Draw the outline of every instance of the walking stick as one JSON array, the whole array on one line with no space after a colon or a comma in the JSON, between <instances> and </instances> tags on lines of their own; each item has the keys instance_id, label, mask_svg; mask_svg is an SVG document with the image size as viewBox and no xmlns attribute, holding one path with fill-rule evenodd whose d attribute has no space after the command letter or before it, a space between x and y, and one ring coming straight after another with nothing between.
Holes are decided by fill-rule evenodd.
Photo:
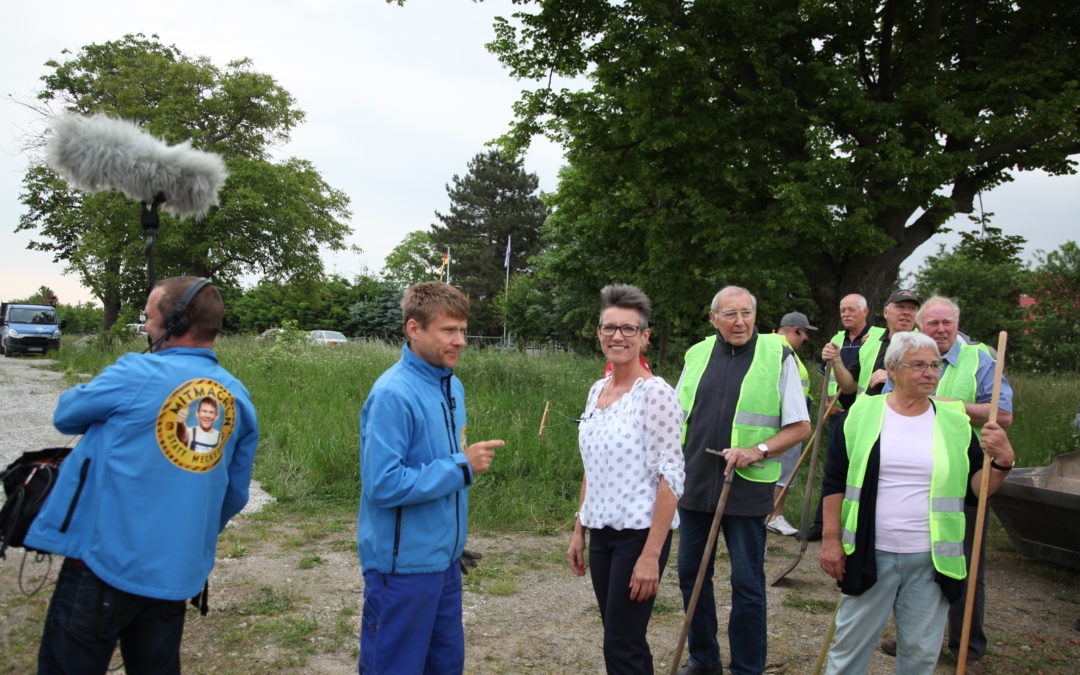
<instances>
[{"instance_id":1,"label":"walking stick","mask_svg":"<svg viewBox=\"0 0 1080 675\"><path fill-rule=\"evenodd\" d=\"M785 496L790 487L792 480L801 467L803 462L808 455L811 447L815 441L816 437L823 425L819 423L818 427L814 431L805 446L796 465L787 478L784 486L774 502L774 512ZM825 416L827 417L836 404L840 394L838 394L831 399L825 412Z\"/></svg>"},{"instance_id":2,"label":"walking stick","mask_svg":"<svg viewBox=\"0 0 1080 675\"><path fill-rule=\"evenodd\" d=\"M726 476L713 519L691 597L689 601L670 669L670 675L677 675L683 649L692 619L694 615L706 572L708 568L708 563L712 554L735 472L733 467L731 472ZM716 453L714 450L706 450Z\"/></svg>"},{"instance_id":3,"label":"walking stick","mask_svg":"<svg viewBox=\"0 0 1080 675\"><path fill-rule=\"evenodd\" d=\"M967 586L959 652L957 656L957 673L965 673L970 635L970 626L978 578L978 567L982 550L991 456L984 452L976 519L972 545L972 554L967 581ZM1007 331L1000 331L998 339L997 356L991 402L988 418L988 423L996 423L1007 340Z\"/></svg>"},{"instance_id":4,"label":"walking stick","mask_svg":"<svg viewBox=\"0 0 1080 675\"><path fill-rule=\"evenodd\" d=\"M769 585L774 586L798 566L808 546L808 525L810 518L810 506L813 494L813 486L816 479L818 452L820 445L821 434L817 434L813 440L813 448L811 452L811 459L805 488L799 536L800 540L800 547L797 557ZM822 384L822 395L817 424L819 431L824 424L826 408L824 402L827 395L828 380L831 368L831 363L826 369Z\"/></svg>"}]
</instances>

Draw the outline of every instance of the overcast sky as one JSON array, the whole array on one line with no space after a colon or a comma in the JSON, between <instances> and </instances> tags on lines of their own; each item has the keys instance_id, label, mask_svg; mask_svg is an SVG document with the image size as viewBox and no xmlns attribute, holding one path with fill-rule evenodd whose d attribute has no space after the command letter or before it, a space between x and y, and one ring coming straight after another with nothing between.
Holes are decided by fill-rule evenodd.
<instances>
[{"instance_id":1,"label":"overcast sky","mask_svg":"<svg viewBox=\"0 0 1080 675\"><path fill-rule=\"evenodd\" d=\"M47 70L43 63L88 44L118 39L128 33L154 33L189 56L207 56L219 67L236 58L251 57L257 71L269 73L293 95L308 117L277 154L311 160L330 184L346 192L352 200L352 243L364 252L324 256L327 271L350 277L363 270L380 271L384 257L409 231L427 228L449 206L445 186L492 139L505 131L512 118L511 106L526 83L515 82L483 46L493 38L492 17L515 11L509 0L492 0L479 4L464 0L409 0L403 8L379 0L283 0L165 3L112 0L104 4L56 0L47 3L5 2L0 37L0 217L0 300L28 296L41 285L51 286L65 303L92 299L91 294L47 254L25 250L31 236L13 232L23 208L17 199L30 158L20 152L20 139L41 129L34 113L10 99L31 100ZM994 225L1028 238L1028 258L1038 249L1052 250L1068 239L1080 240L1080 178L1026 174L983 197L983 208L995 213ZM539 138L525 159L525 170L538 174L542 191L554 191L562 151ZM939 243L955 239L941 234L919 250L904 267L909 272ZM967 219L952 224L969 230ZM132 220L138 218L138 206L132 205Z\"/></svg>"}]
</instances>

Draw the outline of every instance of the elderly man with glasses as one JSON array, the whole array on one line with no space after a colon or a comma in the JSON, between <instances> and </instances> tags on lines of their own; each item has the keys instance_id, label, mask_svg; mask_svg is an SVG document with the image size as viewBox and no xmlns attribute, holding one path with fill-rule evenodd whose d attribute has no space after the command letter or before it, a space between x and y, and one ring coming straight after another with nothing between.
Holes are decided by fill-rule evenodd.
<instances>
[{"instance_id":1,"label":"elderly man with glasses","mask_svg":"<svg viewBox=\"0 0 1080 675\"><path fill-rule=\"evenodd\" d=\"M735 473L721 524L731 563L732 606L728 622L731 673L762 673L765 667L767 646L764 559L766 534L765 518L772 510L774 487L781 470L777 457L810 435L809 415L793 351L779 340L760 338L755 326L756 300L747 289L730 285L715 295L709 315L716 333L688 349L677 389L683 413L683 446L686 470L685 490L679 504L681 528L677 565L684 606L688 605L703 556L712 520L727 474ZM684 675L714 674L723 672L717 633L718 624L712 583L715 554L713 550L688 635L689 661L678 671Z\"/></svg>"}]
</instances>

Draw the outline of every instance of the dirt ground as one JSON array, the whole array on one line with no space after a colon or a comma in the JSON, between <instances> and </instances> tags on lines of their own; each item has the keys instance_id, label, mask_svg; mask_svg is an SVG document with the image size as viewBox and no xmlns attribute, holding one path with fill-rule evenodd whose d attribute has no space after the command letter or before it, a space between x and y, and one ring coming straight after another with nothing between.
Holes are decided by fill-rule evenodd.
<instances>
[{"instance_id":1,"label":"dirt ground","mask_svg":"<svg viewBox=\"0 0 1080 675\"><path fill-rule=\"evenodd\" d=\"M327 506L307 510L271 503L264 510L239 516L222 535L211 581L210 612L205 618L189 610L182 655L185 671L196 673L355 673L363 583L356 555L355 512L351 506ZM566 530L549 535L526 533L471 533L468 547L485 555L478 568L466 577L464 603L467 673L603 673L600 621L588 577L576 578L565 566ZM988 549L987 628L991 644L985 663L987 672L1080 674L1080 573L1021 557L1001 534L992 534ZM817 568L818 543L811 543L798 568L768 592L769 673L807 673L812 670L838 597L834 584ZM22 550L11 550L0 566L0 673L32 673L46 606L59 562L23 558ZM668 671L683 616L673 564L668 564L648 634L658 672ZM770 581L798 555L797 539L769 534L766 573ZM19 425L41 425L41 416L17 413L18 397L8 399L7 439L20 438ZM726 600L727 561L722 552L716 575L718 597ZM893 673L893 660L876 651L869 673ZM29 373L0 368L0 383L29 378ZM44 588L28 598L24 591L44 582ZM43 393L49 388L39 379L33 390ZM953 672L949 666L938 665L937 674ZM726 607L722 607L721 626L726 626ZM35 399L39 412L50 407Z\"/></svg>"},{"instance_id":2,"label":"dirt ground","mask_svg":"<svg viewBox=\"0 0 1080 675\"><path fill-rule=\"evenodd\" d=\"M241 517L223 536L218 564L211 578L210 614L205 618L190 610L183 649L184 669L190 672L259 673L268 672L355 673L362 581L355 552L354 519L341 508L330 514L298 514L273 505L263 513ZM564 565L565 534L473 533L468 546L485 554L479 568L466 577L464 604L467 673L603 673L600 621L588 578L574 577ZM1074 625L1080 615L1080 582L1075 574L992 547L989 552L987 628L992 642L985 664L989 673L1080 673L1080 634ZM798 568L777 586L769 587L769 673L810 673L830 620L838 592L817 566L818 544L811 543ZM0 564L0 673L31 671L49 587L27 600L18 589L20 551ZM674 570L668 566L649 633L658 673L668 669L682 619ZM769 535L766 571L770 580L790 563L799 550L796 539ZM893 673L893 660L878 652L873 657L870 673ZM45 564L29 562L23 582L34 583ZM728 571L725 561L718 564L716 578L721 598ZM953 672L941 664L936 673Z\"/></svg>"}]
</instances>

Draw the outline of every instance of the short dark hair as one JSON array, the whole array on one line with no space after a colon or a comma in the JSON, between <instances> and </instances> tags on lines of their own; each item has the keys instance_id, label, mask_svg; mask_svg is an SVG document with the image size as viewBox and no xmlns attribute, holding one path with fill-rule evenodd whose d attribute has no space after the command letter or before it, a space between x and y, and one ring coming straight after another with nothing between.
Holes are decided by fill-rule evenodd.
<instances>
[{"instance_id":1,"label":"short dark hair","mask_svg":"<svg viewBox=\"0 0 1080 675\"><path fill-rule=\"evenodd\" d=\"M184 313L188 317L189 327L187 333L197 342L213 342L222 328L224 305L220 292L213 284L208 284L197 293L189 303ZM154 286L163 290L158 302L158 309L163 321L171 314L183 296L185 291L201 278L194 276L167 277Z\"/></svg>"},{"instance_id":2,"label":"short dark hair","mask_svg":"<svg viewBox=\"0 0 1080 675\"><path fill-rule=\"evenodd\" d=\"M467 320L469 315L469 300L461 291L441 281L430 281L413 285L405 291L401 301L402 320L404 327L411 318L418 322L421 328L426 328L428 324L442 313L456 319Z\"/></svg>"},{"instance_id":3,"label":"short dark hair","mask_svg":"<svg viewBox=\"0 0 1080 675\"><path fill-rule=\"evenodd\" d=\"M624 284L613 284L603 287L600 293L601 299L601 316L606 309L613 307L636 310L639 314L641 321L640 328L647 328L652 309L651 302L647 295L635 286Z\"/></svg>"}]
</instances>

